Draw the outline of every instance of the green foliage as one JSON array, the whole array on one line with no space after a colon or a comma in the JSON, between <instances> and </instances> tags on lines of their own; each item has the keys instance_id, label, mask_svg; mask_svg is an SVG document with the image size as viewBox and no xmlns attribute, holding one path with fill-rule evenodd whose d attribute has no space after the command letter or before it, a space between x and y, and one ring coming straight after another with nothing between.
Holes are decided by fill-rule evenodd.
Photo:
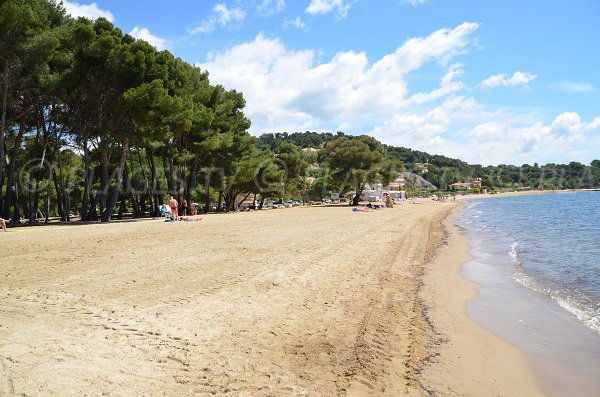
<instances>
[{"instance_id":1,"label":"green foliage","mask_svg":"<svg viewBox=\"0 0 600 397\"><path fill-rule=\"evenodd\" d=\"M374 138L364 135L352 137L341 136L327 143L322 151L321 155L325 163L332 172L332 178L336 181L342 183L342 187L346 183L352 183L355 188L356 195L353 200L353 205L357 205L361 194L364 189L366 184L370 182L380 181L384 179L388 182L392 179L395 171L392 163L385 161L385 150L383 145Z\"/></svg>"},{"instance_id":2,"label":"green foliage","mask_svg":"<svg viewBox=\"0 0 600 397\"><path fill-rule=\"evenodd\" d=\"M600 187L600 160L594 160L588 166L575 162L567 164L547 164L542 166L525 164L521 166L508 165L488 166L484 167L477 164L469 164L461 160L451 158L441 155L434 155L404 147L396 147L384 145L386 159L397 161L396 167L419 175L436 186L445 190L450 184L460 181L467 182L480 177L489 189L518 189L522 188L541 189L563 189L596 188ZM319 145L307 146L317 148L324 143L335 139L334 134L328 133L319 134L307 132L289 134L285 133L265 134L259 137L259 144L266 145L276 148L284 142L295 141L305 141L309 137ZM322 172L318 170L309 170L310 175L318 177ZM325 162L324 154L319 154L320 161ZM348 135L348 139L354 138Z\"/></svg>"},{"instance_id":3,"label":"green foliage","mask_svg":"<svg viewBox=\"0 0 600 397\"><path fill-rule=\"evenodd\" d=\"M40 193L31 189L42 184L43 172L22 172L27 181L19 183L20 195L5 194L17 189L15 178L18 168L26 164L28 158L43 158L55 171L51 173L46 194L51 199L44 215L59 214L64 221L74 209L86 220L110 220L119 201L119 212L132 210L136 214L155 213L165 193L191 198L201 190L208 201L215 196L233 198L243 190L253 189L254 179L260 171L268 181L280 180L283 170L273 162L273 155L256 150L256 139L247 133L250 123L243 113L245 101L241 93L210 84L207 72L182 61L166 51L159 52L149 44L125 34L103 17L94 21L67 17L61 5L45 0L0 0L0 64L8 72L1 73L4 92L2 127L0 131L0 159L10 154L5 143L10 143L12 156L9 170L5 161L0 161L0 215L9 217L10 207L18 215L22 208L30 219L37 216ZM79 157L80 175L72 175L70 161L74 153ZM198 178L202 175L205 183L198 185ZM72 207L81 205L81 212ZM20 146L24 138L28 145Z\"/></svg>"},{"instance_id":4,"label":"green foliage","mask_svg":"<svg viewBox=\"0 0 600 397\"><path fill-rule=\"evenodd\" d=\"M324 146L324 144L344 135L341 131L336 134L328 133L320 133L307 131L305 132L295 132L289 135L287 132L279 133L269 133L261 135L258 139L258 146L262 149L268 149L278 153L279 147L282 142L292 143L300 148L320 148Z\"/></svg>"}]
</instances>

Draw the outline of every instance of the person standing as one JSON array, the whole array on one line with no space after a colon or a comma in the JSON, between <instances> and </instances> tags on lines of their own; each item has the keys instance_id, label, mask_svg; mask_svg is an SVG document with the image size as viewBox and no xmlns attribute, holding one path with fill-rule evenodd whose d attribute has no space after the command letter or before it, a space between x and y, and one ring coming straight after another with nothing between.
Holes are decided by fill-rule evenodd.
<instances>
[{"instance_id":1,"label":"person standing","mask_svg":"<svg viewBox=\"0 0 600 397\"><path fill-rule=\"evenodd\" d=\"M173 220L176 221L178 220L178 203L176 199L172 196L170 196L170 199L168 203L171 209Z\"/></svg>"},{"instance_id":2,"label":"person standing","mask_svg":"<svg viewBox=\"0 0 600 397\"><path fill-rule=\"evenodd\" d=\"M181 208L182 206L182 212L183 216L187 216L187 212L188 204L186 199L184 198L182 201Z\"/></svg>"}]
</instances>

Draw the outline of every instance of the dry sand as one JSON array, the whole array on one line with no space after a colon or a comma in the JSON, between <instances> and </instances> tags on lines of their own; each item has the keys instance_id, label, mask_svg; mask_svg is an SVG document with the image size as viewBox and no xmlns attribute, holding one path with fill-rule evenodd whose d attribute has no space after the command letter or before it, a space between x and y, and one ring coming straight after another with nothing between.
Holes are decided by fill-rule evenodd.
<instances>
[{"instance_id":1,"label":"dry sand","mask_svg":"<svg viewBox=\"0 0 600 397\"><path fill-rule=\"evenodd\" d=\"M75 225L12 229L0 236L0 396L33 396L163 396L219 395L242 396L355 396L444 395L501 396L539 394L524 354L467 319L463 308L476 289L458 275L458 269L467 249L454 232L447 237L443 222L457 203L426 202L366 213L354 213L349 207L303 208L205 216L201 222L165 223L156 219L98 225Z\"/></svg>"}]
</instances>

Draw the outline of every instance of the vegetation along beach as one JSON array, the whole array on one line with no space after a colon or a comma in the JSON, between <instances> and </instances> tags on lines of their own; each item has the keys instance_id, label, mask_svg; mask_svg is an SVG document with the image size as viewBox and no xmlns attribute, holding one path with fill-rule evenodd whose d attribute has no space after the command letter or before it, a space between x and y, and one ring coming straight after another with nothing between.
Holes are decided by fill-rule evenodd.
<instances>
[{"instance_id":1,"label":"vegetation along beach","mask_svg":"<svg viewBox=\"0 0 600 397\"><path fill-rule=\"evenodd\" d=\"M592 396L600 394L600 131L598 62L583 58L600 33L597 4L480 4L431 0L379 2L337 0L180 2L165 5L155 2L0 0L0 396Z\"/></svg>"}]
</instances>

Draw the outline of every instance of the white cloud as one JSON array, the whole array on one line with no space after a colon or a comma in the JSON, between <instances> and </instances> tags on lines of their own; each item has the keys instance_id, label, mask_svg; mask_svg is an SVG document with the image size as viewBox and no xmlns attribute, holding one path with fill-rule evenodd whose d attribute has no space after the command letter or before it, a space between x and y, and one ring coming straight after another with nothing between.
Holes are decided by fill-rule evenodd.
<instances>
[{"instance_id":1,"label":"white cloud","mask_svg":"<svg viewBox=\"0 0 600 397\"><path fill-rule=\"evenodd\" d=\"M247 102L246 112L253 122L252 132L280 131L283 125L312 125L320 128L327 126L332 129L344 124L360 129L369 120L391 117L399 110L411 104L420 104L439 99L461 88L463 84L454 80L461 72L460 65L451 65L442 80L440 88L428 93L421 93L409 98L406 80L409 73L432 61L445 62L452 56L462 52L468 43L468 35L477 28L477 24L465 23L453 29L442 29L426 37L408 40L394 52L370 64L366 53L350 51L337 53L328 63L315 64L316 53L312 50L298 51L287 50L279 39L269 39L260 33L253 41L239 45L221 53L210 54L208 62L198 66L209 71L212 82L221 84L230 89L234 88L243 92Z\"/></svg>"},{"instance_id":2,"label":"white cloud","mask_svg":"<svg viewBox=\"0 0 600 397\"><path fill-rule=\"evenodd\" d=\"M92 20L96 19L100 17L104 17L111 22L114 22L114 17L112 13L108 11L100 9L96 3L86 4L82 4L74 2L70 2L65 0L63 4L67 13L76 18L79 17L85 17Z\"/></svg>"},{"instance_id":3,"label":"white cloud","mask_svg":"<svg viewBox=\"0 0 600 397\"><path fill-rule=\"evenodd\" d=\"M283 11L285 7L285 0L261 0L257 7L258 12L262 14L267 16L275 14Z\"/></svg>"},{"instance_id":4,"label":"white cloud","mask_svg":"<svg viewBox=\"0 0 600 397\"><path fill-rule=\"evenodd\" d=\"M379 126L374 127L368 134L374 136L384 142L392 145L408 147L433 153L454 153L458 154L460 145L458 145L446 134L453 125L470 118L472 114L482 112L479 105L473 98L449 95L440 105L432 107L422 112L412 111L408 108L395 114Z\"/></svg>"},{"instance_id":5,"label":"white cloud","mask_svg":"<svg viewBox=\"0 0 600 397\"><path fill-rule=\"evenodd\" d=\"M600 145L600 116L590 122L582 121L579 113L565 112L548 121L539 114L528 110L509 108L490 111L472 96L478 93L463 84L464 66L452 59L470 49L477 24L465 23L451 29L441 29L426 36L409 39L392 52L378 59L370 60L365 52L347 51L338 53L323 62L316 62L322 57L313 49L297 51L288 49L280 39L259 34L253 41L240 44L222 52L209 54L206 62L197 66L210 72L211 83L242 91L247 103L245 112L252 122L251 133L258 135L266 132L297 131L343 131L350 134L370 134L385 143L449 156L484 165L504 163L512 164L580 161L588 162L598 157L597 150ZM434 62L441 68L438 83L428 91L411 91L408 82L424 65ZM533 77L524 73L516 73L503 80L521 83Z\"/></svg>"},{"instance_id":6,"label":"white cloud","mask_svg":"<svg viewBox=\"0 0 600 397\"><path fill-rule=\"evenodd\" d=\"M550 162L558 162L567 163L574 160L588 163L598 155L593 150L600 142L598 135L600 131L600 117L589 123L581 121L579 114L574 112L567 112L557 115L551 123L536 122L526 125L516 125L508 122L500 121L482 123L464 132L466 143L472 150L471 154L464 153L464 157L471 161L486 164L510 163L518 165L536 162L543 164Z\"/></svg>"},{"instance_id":7,"label":"white cloud","mask_svg":"<svg viewBox=\"0 0 600 397\"><path fill-rule=\"evenodd\" d=\"M553 88L563 91L571 92L575 93L588 92L594 91L594 87L590 84L586 83L580 83L568 82L566 83L561 83L552 85Z\"/></svg>"},{"instance_id":8,"label":"white cloud","mask_svg":"<svg viewBox=\"0 0 600 397\"><path fill-rule=\"evenodd\" d=\"M522 71L516 71L511 77L506 74L500 74L491 76L481 82L481 86L485 88L489 88L501 86L508 86L525 85L537 77L535 74L520 72Z\"/></svg>"},{"instance_id":9,"label":"white cloud","mask_svg":"<svg viewBox=\"0 0 600 397\"><path fill-rule=\"evenodd\" d=\"M332 11L336 11L337 16L341 18L345 18L353 4L357 1L355 0L311 0L311 2L307 8L306 8L305 12L311 14L324 14L328 13Z\"/></svg>"},{"instance_id":10,"label":"white cloud","mask_svg":"<svg viewBox=\"0 0 600 397\"><path fill-rule=\"evenodd\" d=\"M137 39L140 39L145 41L157 48L159 50L164 50L166 47L166 40L156 36L150 33L150 31L146 28L141 28L137 26L132 29L132 30L129 34Z\"/></svg>"},{"instance_id":11,"label":"white cloud","mask_svg":"<svg viewBox=\"0 0 600 397\"><path fill-rule=\"evenodd\" d=\"M307 26L306 25L302 20L300 16L297 16L296 18L292 20L287 20L287 18L284 22L284 27L286 28L291 26L301 30L307 30Z\"/></svg>"},{"instance_id":12,"label":"white cloud","mask_svg":"<svg viewBox=\"0 0 600 397\"><path fill-rule=\"evenodd\" d=\"M464 88L464 84L459 81L455 81L455 78L463 74L462 64L454 64L449 67L447 73L441 78L440 87L425 93L416 93L412 95L405 101L405 105L421 104L433 101L437 99L445 97Z\"/></svg>"},{"instance_id":13,"label":"white cloud","mask_svg":"<svg viewBox=\"0 0 600 397\"><path fill-rule=\"evenodd\" d=\"M245 12L240 8L229 8L224 4L220 3L213 6L213 16L202 22L199 26L192 30L192 33L209 33L218 28L223 28L235 22L242 22L245 18Z\"/></svg>"},{"instance_id":14,"label":"white cloud","mask_svg":"<svg viewBox=\"0 0 600 397\"><path fill-rule=\"evenodd\" d=\"M390 144L461 159L470 163L486 165L511 164L517 165L538 163L545 164L550 162L567 163L575 160L586 164L599 157L594 148L600 147L600 117L595 118L592 122L582 122L579 114L570 112L559 114L549 123L538 121L523 124L516 119L506 119L506 115L492 114L483 111L473 98L455 97L449 99L440 105L423 113L400 113L368 133L383 141ZM460 127L470 114L476 116L470 120L472 125Z\"/></svg>"},{"instance_id":15,"label":"white cloud","mask_svg":"<svg viewBox=\"0 0 600 397\"><path fill-rule=\"evenodd\" d=\"M424 4L428 2L428 0L401 0L400 3L405 4L409 4L413 7L416 7L422 4Z\"/></svg>"}]
</instances>

